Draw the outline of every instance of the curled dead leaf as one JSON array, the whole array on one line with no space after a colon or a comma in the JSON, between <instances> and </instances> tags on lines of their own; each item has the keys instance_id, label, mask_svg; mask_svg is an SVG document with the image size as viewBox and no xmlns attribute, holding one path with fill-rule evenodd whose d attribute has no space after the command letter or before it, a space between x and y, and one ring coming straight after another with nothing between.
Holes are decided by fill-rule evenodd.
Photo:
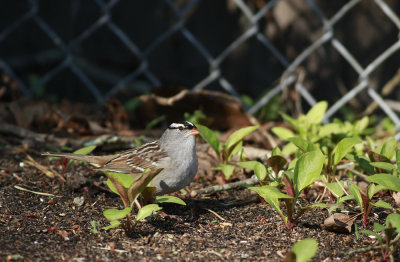
<instances>
[{"instance_id":1,"label":"curled dead leaf","mask_svg":"<svg viewBox=\"0 0 400 262\"><path fill-rule=\"evenodd\" d=\"M351 216L341 213L334 213L326 219L325 220L323 225L322 226L323 229L330 231L341 233L349 233L351 232L351 228L355 220L359 214Z\"/></svg>"}]
</instances>

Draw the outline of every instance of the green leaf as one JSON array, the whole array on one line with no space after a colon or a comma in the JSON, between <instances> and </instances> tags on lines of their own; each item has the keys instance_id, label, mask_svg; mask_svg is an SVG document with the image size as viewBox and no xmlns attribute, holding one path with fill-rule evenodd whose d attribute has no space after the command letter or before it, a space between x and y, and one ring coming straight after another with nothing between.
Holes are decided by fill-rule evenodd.
<instances>
[{"instance_id":1,"label":"green leaf","mask_svg":"<svg viewBox=\"0 0 400 262\"><path fill-rule=\"evenodd\" d=\"M221 151L221 146L216 133L207 127L199 124L196 125L200 133L200 134L207 143L220 155Z\"/></svg>"},{"instance_id":2,"label":"green leaf","mask_svg":"<svg viewBox=\"0 0 400 262\"><path fill-rule=\"evenodd\" d=\"M86 155L92 152L96 147L95 145L91 145L93 146L89 146L81 148L73 152L74 154L85 155Z\"/></svg>"},{"instance_id":3,"label":"green leaf","mask_svg":"<svg viewBox=\"0 0 400 262\"><path fill-rule=\"evenodd\" d=\"M367 192L369 200L370 198L371 200L373 196L380 191L385 189L386 188L381 185L377 185L373 183L371 183L368 187Z\"/></svg>"},{"instance_id":4,"label":"green leaf","mask_svg":"<svg viewBox=\"0 0 400 262\"><path fill-rule=\"evenodd\" d=\"M373 206L387 209L393 209L393 208L389 203L379 200L381 201L377 201L376 203L371 203Z\"/></svg>"},{"instance_id":5,"label":"green leaf","mask_svg":"<svg viewBox=\"0 0 400 262\"><path fill-rule=\"evenodd\" d=\"M370 175L374 174L374 167L369 163L371 163L368 159L363 156L355 156L355 159L360 167Z\"/></svg>"},{"instance_id":6,"label":"green leaf","mask_svg":"<svg viewBox=\"0 0 400 262\"><path fill-rule=\"evenodd\" d=\"M393 190L399 192L400 192L400 179L392 175L388 174L375 174L375 175L367 177L366 180L370 182L377 183L375 184L381 185L386 189Z\"/></svg>"},{"instance_id":7,"label":"green leaf","mask_svg":"<svg viewBox=\"0 0 400 262\"><path fill-rule=\"evenodd\" d=\"M328 106L328 104L326 101L322 101L318 103L311 108L306 115L306 122L310 124L318 124L322 122L324 116Z\"/></svg>"},{"instance_id":8,"label":"green leaf","mask_svg":"<svg viewBox=\"0 0 400 262\"><path fill-rule=\"evenodd\" d=\"M356 222L354 225L354 229L356 237L356 241L357 240L360 238L359 233L358 226Z\"/></svg>"},{"instance_id":9,"label":"green leaf","mask_svg":"<svg viewBox=\"0 0 400 262\"><path fill-rule=\"evenodd\" d=\"M360 232L367 235L371 235L378 239L381 244L382 242L382 237L378 234L370 230L361 230Z\"/></svg>"},{"instance_id":10,"label":"green leaf","mask_svg":"<svg viewBox=\"0 0 400 262\"><path fill-rule=\"evenodd\" d=\"M286 141L290 138L295 136L293 132L289 129L283 127L275 126L277 127L272 127L271 130L275 135L281 139L281 140Z\"/></svg>"},{"instance_id":11,"label":"green leaf","mask_svg":"<svg viewBox=\"0 0 400 262\"><path fill-rule=\"evenodd\" d=\"M354 199L354 196L352 195L345 195L347 196L340 197L337 202L337 205L339 205L344 202L350 200Z\"/></svg>"},{"instance_id":12,"label":"green leaf","mask_svg":"<svg viewBox=\"0 0 400 262\"><path fill-rule=\"evenodd\" d=\"M283 113L281 113L281 115L283 118L284 119L289 122L290 125L294 127L298 125L299 124L299 120L295 119L288 115Z\"/></svg>"},{"instance_id":13,"label":"green leaf","mask_svg":"<svg viewBox=\"0 0 400 262\"><path fill-rule=\"evenodd\" d=\"M238 143L233 146L235 147L230 148L227 153L227 159L229 162L232 158L234 156L242 149L243 141L239 141Z\"/></svg>"},{"instance_id":14,"label":"green leaf","mask_svg":"<svg viewBox=\"0 0 400 262\"><path fill-rule=\"evenodd\" d=\"M110 221L110 225L108 226L102 227L103 230L109 230L109 229L118 227L122 224L117 220L112 220L114 221Z\"/></svg>"},{"instance_id":15,"label":"green leaf","mask_svg":"<svg viewBox=\"0 0 400 262\"><path fill-rule=\"evenodd\" d=\"M363 203L360 190L357 186L358 185L353 184L348 187L348 188L354 197L355 200L360 207L361 212L362 211L364 210Z\"/></svg>"},{"instance_id":16,"label":"green leaf","mask_svg":"<svg viewBox=\"0 0 400 262\"><path fill-rule=\"evenodd\" d=\"M121 219L125 217L131 212L131 208L128 207L122 210L114 209L108 209L104 211L103 210L103 215L110 221L117 220Z\"/></svg>"},{"instance_id":17,"label":"green leaf","mask_svg":"<svg viewBox=\"0 0 400 262\"><path fill-rule=\"evenodd\" d=\"M236 144L240 141L243 140L244 137L248 135L260 127L258 126L250 126L239 129L232 134L231 134L225 144L225 147L228 149L235 145Z\"/></svg>"},{"instance_id":18,"label":"green leaf","mask_svg":"<svg viewBox=\"0 0 400 262\"><path fill-rule=\"evenodd\" d=\"M310 142L299 137L292 137L287 140L291 142L301 149L306 152L313 151L314 149L314 144Z\"/></svg>"},{"instance_id":19,"label":"green leaf","mask_svg":"<svg viewBox=\"0 0 400 262\"><path fill-rule=\"evenodd\" d=\"M396 161L397 169L397 173L400 173L400 150L396 150Z\"/></svg>"},{"instance_id":20,"label":"green leaf","mask_svg":"<svg viewBox=\"0 0 400 262\"><path fill-rule=\"evenodd\" d=\"M330 134L338 133L340 129L340 125L337 123L331 123L321 126L320 130L319 131L319 137L326 137L332 135Z\"/></svg>"},{"instance_id":21,"label":"green leaf","mask_svg":"<svg viewBox=\"0 0 400 262\"><path fill-rule=\"evenodd\" d=\"M257 161L246 161L244 162L239 162L238 165L244 168L248 169L253 170L257 177L259 181L264 181L265 177L266 179L267 171L264 165L261 163Z\"/></svg>"},{"instance_id":22,"label":"green leaf","mask_svg":"<svg viewBox=\"0 0 400 262\"><path fill-rule=\"evenodd\" d=\"M391 171L395 169L394 165L390 163L384 162L370 162L370 166L371 165L378 168Z\"/></svg>"},{"instance_id":23,"label":"green leaf","mask_svg":"<svg viewBox=\"0 0 400 262\"><path fill-rule=\"evenodd\" d=\"M356 121L356 122L354 126L354 132L358 134L361 134L367 127L369 122L369 118L366 116L361 119L362 120Z\"/></svg>"},{"instance_id":24,"label":"green leaf","mask_svg":"<svg viewBox=\"0 0 400 262\"><path fill-rule=\"evenodd\" d=\"M324 161L324 155L319 151L314 151L303 154L299 159L296 164L294 171L294 184L296 185L296 189L297 195L305 188L314 182L318 179L321 173Z\"/></svg>"},{"instance_id":25,"label":"green leaf","mask_svg":"<svg viewBox=\"0 0 400 262\"><path fill-rule=\"evenodd\" d=\"M343 181L341 181L342 185L341 187L337 182L331 183L327 183L325 184L326 186L335 197L338 198L343 196L344 192L342 188L343 188Z\"/></svg>"},{"instance_id":26,"label":"green leaf","mask_svg":"<svg viewBox=\"0 0 400 262\"><path fill-rule=\"evenodd\" d=\"M231 176L232 175L235 168L235 166L234 165L224 164L220 164L218 167L214 168L211 169L216 170L221 170L223 173L226 180L229 180Z\"/></svg>"},{"instance_id":27,"label":"green leaf","mask_svg":"<svg viewBox=\"0 0 400 262\"><path fill-rule=\"evenodd\" d=\"M291 251L296 255L296 262L304 262L308 261L315 256L316 253L318 248L318 242L315 240L310 238L306 238L294 244Z\"/></svg>"},{"instance_id":28,"label":"green leaf","mask_svg":"<svg viewBox=\"0 0 400 262\"><path fill-rule=\"evenodd\" d=\"M276 156L281 156L282 154L281 150L280 149L277 145L276 147L274 147L271 153L271 157ZM399 153L399 157L400 159L400 155Z\"/></svg>"},{"instance_id":29,"label":"green leaf","mask_svg":"<svg viewBox=\"0 0 400 262\"><path fill-rule=\"evenodd\" d=\"M281 192L276 188L271 186L265 185L264 186L258 187L249 187L248 189L252 190L256 192L263 198L266 200L266 198L281 199L286 199L284 198L291 199L292 197Z\"/></svg>"},{"instance_id":30,"label":"green leaf","mask_svg":"<svg viewBox=\"0 0 400 262\"><path fill-rule=\"evenodd\" d=\"M395 153L396 145L396 141L394 137L390 137L390 138L386 140L382 147L380 154L381 154L388 158L388 159L392 159Z\"/></svg>"},{"instance_id":31,"label":"green leaf","mask_svg":"<svg viewBox=\"0 0 400 262\"><path fill-rule=\"evenodd\" d=\"M154 203L173 203L186 206L186 204L183 200L175 196L165 195L163 196L159 196L155 199Z\"/></svg>"},{"instance_id":32,"label":"green leaf","mask_svg":"<svg viewBox=\"0 0 400 262\"><path fill-rule=\"evenodd\" d=\"M375 231L378 232L382 232L385 228L384 226L378 223L374 222L374 225L373 226Z\"/></svg>"},{"instance_id":33,"label":"green leaf","mask_svg":"<svg viewBox=\"0 0 400 262\"><path fill-rule=\"evenodd\" d=\"M389 228L389 224L393 229L394 227L399 234L400 232L400 214L394 213L393 214L389 214L386 219L386 227Z\"/></svg>"},{"instance_id":34,"label":"green leaf","mask_svg":"<svg viewBox=\"0 0 400 262\"><path fill-rule=\"evenodd\" d=\"M247 188L256 192L268 203L282 216L283 216L283 212L280 208L278 199L283 199L288 198L286 199L291 199L292 197L282 193L276 188L271 186L265 185L261 187L249 187Z\"/></svg>"},{"instance_id":35,"label":"green leaf","mask_svg":"<svg viewBox=\"0 0 400 262\"><path fill-rule=\"evenodd\" d=\"M299 151L298 147L292 143L291 142L287 144L283 147L282 152L282 154L286 156L290 156L290 155L295 153ZM292 161L288 164L291 165L293 161Z\"/></svg>"},{"instance_id":36,"label":"green leaf","mask_svg":"<svg viewBox=\"0 0 400 262\"><path fill-rule=\"evenodd\" d=\"M302 209L308 209L316 207L325 208L329 207L326 205L328 204L322 203L315 203L317 204L313 204L308 206L302 207Z\"/></svg>"},{"instance_id":37,"label":"green leaf","mask_svg":"<svg viewBox=\"0 0 400 262\"><path fill-rule=\"evenodd\" d=\"M348 137L350 138L345 138L343 139L337 144L332 152L332 154L334 157L333 161L333 165L337 165L343 158L346 154L350 152L350 151L354 146L355 145L361 143L362 141L361 139L354 137Z\"/></svg>"},{"instance_id":38,"label":"green leaf","mask_svg":"<svg viewBox=\"0 0 400 262\"><path fill-rule=\"evenodd\" d=\"M130 186L134 181L135 180L131 175L122 173L118 173L106 171L105 173L106 173L114 178L126 189L130 187ZM115 193L118 194L117 190L115 187L115 186L110 179L107 179L106 185Z\"/></svg>"},{"instance_id":39,"label":"green leaf","mask_svg":"<svg viewBox=\"0 0 400 262\"><path fill-rule=\"evenodd\" d=\"M152 215L153 212L156 212L162 209L158 204L151 204L144 206L139 210L137 215L136 220L139 221L151 215Z\"/></svg>"}]
</instances>

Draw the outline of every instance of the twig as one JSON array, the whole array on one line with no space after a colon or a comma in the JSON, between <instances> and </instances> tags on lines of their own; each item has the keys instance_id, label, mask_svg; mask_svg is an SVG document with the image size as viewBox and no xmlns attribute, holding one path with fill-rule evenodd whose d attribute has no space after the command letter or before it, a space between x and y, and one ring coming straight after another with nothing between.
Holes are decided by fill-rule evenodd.
<instances>
[{"instance_id":1,"label":"twig","mask_svg":"<svg viewBox=\"0 0 400 262\"><path fill-rule=\"evenodd\" d=\"M40 144L46 143L46 145L50 144L55 145L64 145L65 143L65 139L55 137L51 135L48 135L34 132L24 128L11 124L1 121L0 122L0 133L3 134L10 135L18 137L25 139L31 139ZM82 140L69 138L68 141L73 147L80 147L82 144Z\"/></svg>"},{"instance_id":2,"label":"twig","mask_svg":"<svg viewBox=\"0 0 400 262\"><path fill-rule=\"evenodd\" d=\"M251 178L232 183L228 184L220 185L213 186L202 189L192 191L191 193L191 197L196 197L197 195L204 194L209 194L221 191L225 191L234 189L239 187L252 186L258 184L259 182L256 176L251 177Z\"/></svg>"},{"instance_id":3,"label":"twig","mask_svg":"<svg viewBox=\"0 0 400 262\"><path fill-rule=\"evenodd\" d=\"M9 134L23 138L31 138L37 141L41 142L45 142L45 135L36 133L27 129L19 127L18 126L7 123L1 121L0 124L0 133Z\"/></svg>"},{"instance_id":4,"label":"twig","mask_svg":"<svg viewBox=\"0 0 400 262\"><path fill-rule=\"evenodd\" d=\"M206 210L210 212L216 216L218 218L223 221L226 221L226 219L225 219L217 213L214 211L210 209L206 208L203 208Z\"/></svg>"},{"instance_id":5,"label":"twig","mask_svg":"<svg viewBox=\"0 0 400 262\"><path fill-rule=\"evenodd\" d=\"M17 185L15 185L14 188L15 188L22 191L29 192L34 194L46 196L53 197L61 197L63 196L58 196L53 194L40 192L34 191L27 189L21 187Z\"/></svg>"},{"instance_id":6,"label":"twig","mask_svg":"<svg viewBox=\"0 0 400 262\"><path fill-rule=\"evenodd\" d=\"M125 253L129 252L129 251L117 249L113 249L109 247L100 247L92 246L92 248L94 248L104 250L113 251L121 253Z\"/></svg>"},{"instance_id":7,"label":"twig","mask_svg":"<svg viewBox=\"0 0 400 262\"><path fill-rule=\"evenodd\" d=\"M53 169L42 165L37 162L28 154L26 155L28 159L23 162L26 163L26 164L36 168L42 172L42 173L48 177L53 178L57 175L57 176L61 181L66 182L66 180L57 172Z\"/></svg>"},{"instance_id":8,"label":"twig","mask_svg":"<svg viewBox=\"0 0 400 262\"><path fill-rule=\"evenodd\" d=\"M346 195L350 195L349 194L345 189L338 179L339 178L335 177L335 180Z\"/></svg>"}]
</instances>

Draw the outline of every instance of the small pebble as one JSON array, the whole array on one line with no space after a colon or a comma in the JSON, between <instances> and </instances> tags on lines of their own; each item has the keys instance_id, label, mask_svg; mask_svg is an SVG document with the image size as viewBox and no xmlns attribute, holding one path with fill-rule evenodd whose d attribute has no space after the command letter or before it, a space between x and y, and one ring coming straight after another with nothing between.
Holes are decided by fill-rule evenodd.
<instances>
[{"instance_id":1,"label":"small pebble","mask_svg":"<svg viewBox=\"0 0 400 262\"><path fill-rule=\"evenodd\" d=\"M84 203L84 197L82 196L80 197L76 197L73 199L73 203L78 206L82 206Z\"/></svg>"}]
</instances>

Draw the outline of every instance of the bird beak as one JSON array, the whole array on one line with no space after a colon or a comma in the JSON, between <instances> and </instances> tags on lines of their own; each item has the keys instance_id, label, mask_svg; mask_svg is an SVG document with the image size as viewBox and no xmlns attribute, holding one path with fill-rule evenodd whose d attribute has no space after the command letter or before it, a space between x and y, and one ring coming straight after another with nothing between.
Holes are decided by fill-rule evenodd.
<instances>
[{"instance_id":1,"label":"bird beak","mask_svg":"<svg viewBox=\"0 0 400 262\"><path fill-rule=\"evenodd\" d=\"M189 131L189 135L195 136L201 133L200 132L197 128L196 128L194 128Z\"/></svg>"}]
</instances>

